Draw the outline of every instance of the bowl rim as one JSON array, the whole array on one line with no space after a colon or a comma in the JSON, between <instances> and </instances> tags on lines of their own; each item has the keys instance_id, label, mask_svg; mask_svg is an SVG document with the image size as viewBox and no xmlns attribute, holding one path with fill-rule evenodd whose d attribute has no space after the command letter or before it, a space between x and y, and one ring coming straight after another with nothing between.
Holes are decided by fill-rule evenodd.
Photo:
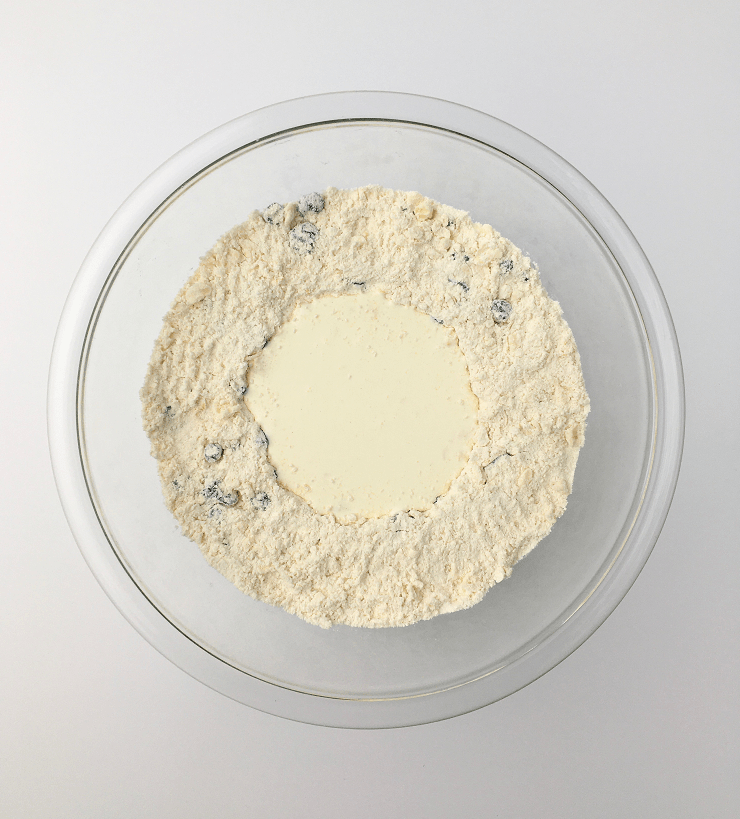
<instances>
[{"instance_id":1,"label":"bowl rim","mask_svg":"<svg viewBox=\"0 0 740 819\"><path fill-rule=\"evenodd\" d=\"M478 110L436 98L394 92L350 91L304 97L270 105L239 117L205 134L167 160L135 189L106 224L84 260L65 303L54 342L47 392L47 426L53 473L64 512L83 557L111 601L149 643L188 674L233 699L272 714L318 725L353 728L399 727L436 721L473 711L521 689L557 665L594 633L621 601L641 571L662 529L675 489L682 456L685 416L684 382L677 337L665 297L642 248L616 211L591 183L559 155L519 129ZM476 140L513 158L542 177L577 209L609 248L634 295L649 344L656 409L651 463L639 510L619 552L586 598L550 635L514 661L482 677L436 693L395 699L344 699L300 692L251 676L209 653L168 620L138 588L108 543L86 484L79 430L78 388L87 340L99 301L131 240L170 197L203 170L229 154L285 132L334 122L384 121L432 127Z\"/></svg>"}]
</instances>

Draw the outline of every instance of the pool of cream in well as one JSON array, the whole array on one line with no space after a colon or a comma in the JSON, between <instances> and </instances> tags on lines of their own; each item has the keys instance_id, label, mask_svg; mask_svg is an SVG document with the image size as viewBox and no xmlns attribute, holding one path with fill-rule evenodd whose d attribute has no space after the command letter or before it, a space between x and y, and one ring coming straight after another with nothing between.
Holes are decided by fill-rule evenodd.
<instances>
[{"instance_id":1,"label":"pool of cream in well","mask_svg":"<svg viewBox=\"0 0 740 819\"><path fill-rule=\"evenodd\" d=\"M246 400L249 408L269 439L268 455L283 485L306 500L318 513L334 513L340 520L381 516L401 510L426 510L443 494L468 460L476 423L477 400L471 390L467 367L454 331L435 322L430 316L371 292L337 297L323 297L300 306L250 365Z\"/></svg>"}]
</instances>

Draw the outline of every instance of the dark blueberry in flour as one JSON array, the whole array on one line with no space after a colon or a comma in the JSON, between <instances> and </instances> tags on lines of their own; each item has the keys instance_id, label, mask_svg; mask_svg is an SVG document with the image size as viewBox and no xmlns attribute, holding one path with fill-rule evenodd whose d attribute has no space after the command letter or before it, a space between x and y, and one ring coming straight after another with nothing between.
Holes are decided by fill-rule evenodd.
<instances>
[{"instance_id":1,"label":"dark blueberry in flour","mask_svg":"<svg viewBox=\"0 0 740 819\"><path fill-rule=\"evenodd\" d=\"M513 260L509 259L500 262L500 268L503 273L507 273L512 271L514 265Z\"/></svg>"},{"instance_id":2,"label":"dark blueberry in flour","mask_svg":"<svg viewBox=\"0 0 740 819\"><path fill-rule=\"evenodd\" d=\"M254 496L251 500L252 505L257 509L264 511L267 509L271 502L269 497L265 492L261 492Z\"/></svg>"},{"instance_id":3,"label":"dark blueberry in flour","mask_svg":"<svg viewBox=\"0 0 740 819\"><path fill-rule=\"evenodd\" d=\"M492 302L492 310L494 321L497 323L502 323L507 321L512 312L512 306L509 301L497 299Z\"/></svg>"},{"instance_id":4,"label":"dark blueberry in flour","mask_svg":"<svg viewBox=\"0 0 740 819\"><path fill-rule=\"evenodd\" d=\"M220 489L220 480L214 479L210 479L206 483L202 493L205 498L210 500L214 500L221 504L228 506L234 506L238 501L239 497L239 493L235 490L225 493Z\"/></svg>"},{"instance_id":5,"label":"dark blueberry in flour","mask_svg":"<svg viewBox=\"0 0 740 819\"><path fill-rule=\"evenodd\" d=\"M304 222L294 228L289 233L289 239L291 248L295 251L299 252L308 253L312 252L319 232L318 228L310 222Z\"/></svg>"},{"instance_id":6,"label":"dark blueberry in flour","mask_svg":"<svg viewBox=\"0 0 740 819\"><path fill-rule=\"evenodd\" d=\"M462 288L463 292L467 293L469 290L469 284L468 286L465 282L449 279L448 278L448 282L451 284L459 286Z\"/></svg>"},{"instance_id":7,"label":"dark blueberry in flour","mask_svg":"<svg viewBox=\"0 0 740 819\"><path fill-rule=\"evenodd\" d=\"M203 496L207 499L217 498L222 494L219 487L220 481L211 479L206 482L203 490L202 491Z\"/></svg>"},{"instance_id":8,"label":"dark blueberry in flour","mask_svg":"<svg viewBox=\"0 0 740 819\"><path fill-rule=\"evenodd\" d=\"M269 205L262 213L264 219L268 224L274 225L279 217L283 208L284 207L276 202Z\"/></svg>"},{"instance_id":9,"label":"dark blueberry in flour","mask_svg":"<svg viewBox=\"0 0 740 819\"><path fill-rule=\"evenodd\" d=\"M165 407L164 411L164 415L168 418L174 418L175 414L175 412L172 406L170 405L169 405Z\"/></svg>"},{"instance_id":10,"label":"dark blueberry in flour","mask_svg":"<svg viewBox=\"0 0 740 819\"><path fill-rule=\"evenodd\" d=\"M319 192L312 192L301 197L298 201L297 206L300 213L304 216L310 212L319 213L324 209L325 203L324 198Z\"/></svg>"},{"instance_id":11,"label":"dark blueberry in flour","mask_svg":"<svg viewBox=\"0 0 740 819\"><path fill-rule=\"evenodd\" d=\"M452 260L460 260L464 262L470 262L470 256L466 254L453 251L450 255L451 255Z\"/></svg>"},{"instance_id":12,"label":"dark blueberry in flour","mask_svg":"<svg viewBox=\"0 0 740 819\"><path fill-rule=\"evenodd\" d=\"M204 449L204 456L206 461L210 463L215 463L222 457L223 451L222 447L216 443L208 443Z\"/></svg>"}]
</instances>

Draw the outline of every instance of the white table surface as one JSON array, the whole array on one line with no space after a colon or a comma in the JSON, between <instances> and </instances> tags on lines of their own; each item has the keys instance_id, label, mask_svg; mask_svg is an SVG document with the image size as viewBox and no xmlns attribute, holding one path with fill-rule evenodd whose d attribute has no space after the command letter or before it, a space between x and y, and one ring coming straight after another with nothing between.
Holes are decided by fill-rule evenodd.
<instances>
[{"instance_id":1,"label":"white table surface","mask_svg":"<svg viewBox=\"0 0 740 819\"><path fill-rule=\"evenodd\" d=\"M3 452L0 569L0 815L3 819L137 817L564 817L734 817L740 815L739 697L740 317L739 6L735 0L495 2L285 0L273 3L231 0L3 1L0 18L0 204L1 343ZM107 219L139 182L178 149L217 125L260 106L306 94L365 87L444 97L491 113L540 139L580 169L616 207L642 244L663 286L678 329L687 383L687 435L682 471L671 513L647 566L617 610L586 644L542 679L494 706L443 723L390 731L347 731L292 723L234 703L190 678L151 648L118 613L90 574L67 527L52 480L45 429L46 374L55 328L69 287L86 252Z\"/></svg>"}]
</instances>

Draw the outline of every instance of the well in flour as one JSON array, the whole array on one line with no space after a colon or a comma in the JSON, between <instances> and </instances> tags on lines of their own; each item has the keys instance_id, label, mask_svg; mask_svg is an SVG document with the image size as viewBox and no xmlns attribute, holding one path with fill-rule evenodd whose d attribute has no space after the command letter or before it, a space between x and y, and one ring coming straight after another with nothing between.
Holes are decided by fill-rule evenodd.
<instances>
[{"instance_id":1,"label":"well in flour","mask_svg":"<svg viewBox=\"0 0 740 819\"><path fill-rule=\"evenodd\" d=\"M401 626L473 605L547 534L566 507L589 407L576 346L559 306L547 296L531 261L490 226L474 223L467 214L413 193L370 187L346 191L327 189L320 211L299 202L255 212L217 243L176 298L156 342L142 392L144 426L159 466L165 500L187 536L196 542L209 562L243 591L320 625ZM349 521L320 511L279 481L262 428L249 409L249 393L240 392L259 353L300 306L325 297L350 297L377 296L426 314L455 334L478 408L468 457L443 494L424 509L410 508ZM222 457L212 464L204 458L204 448L212 442L222 447ZM510 305L511 311L502 319L501 301Z\"/></svg>"}]
</instances>

